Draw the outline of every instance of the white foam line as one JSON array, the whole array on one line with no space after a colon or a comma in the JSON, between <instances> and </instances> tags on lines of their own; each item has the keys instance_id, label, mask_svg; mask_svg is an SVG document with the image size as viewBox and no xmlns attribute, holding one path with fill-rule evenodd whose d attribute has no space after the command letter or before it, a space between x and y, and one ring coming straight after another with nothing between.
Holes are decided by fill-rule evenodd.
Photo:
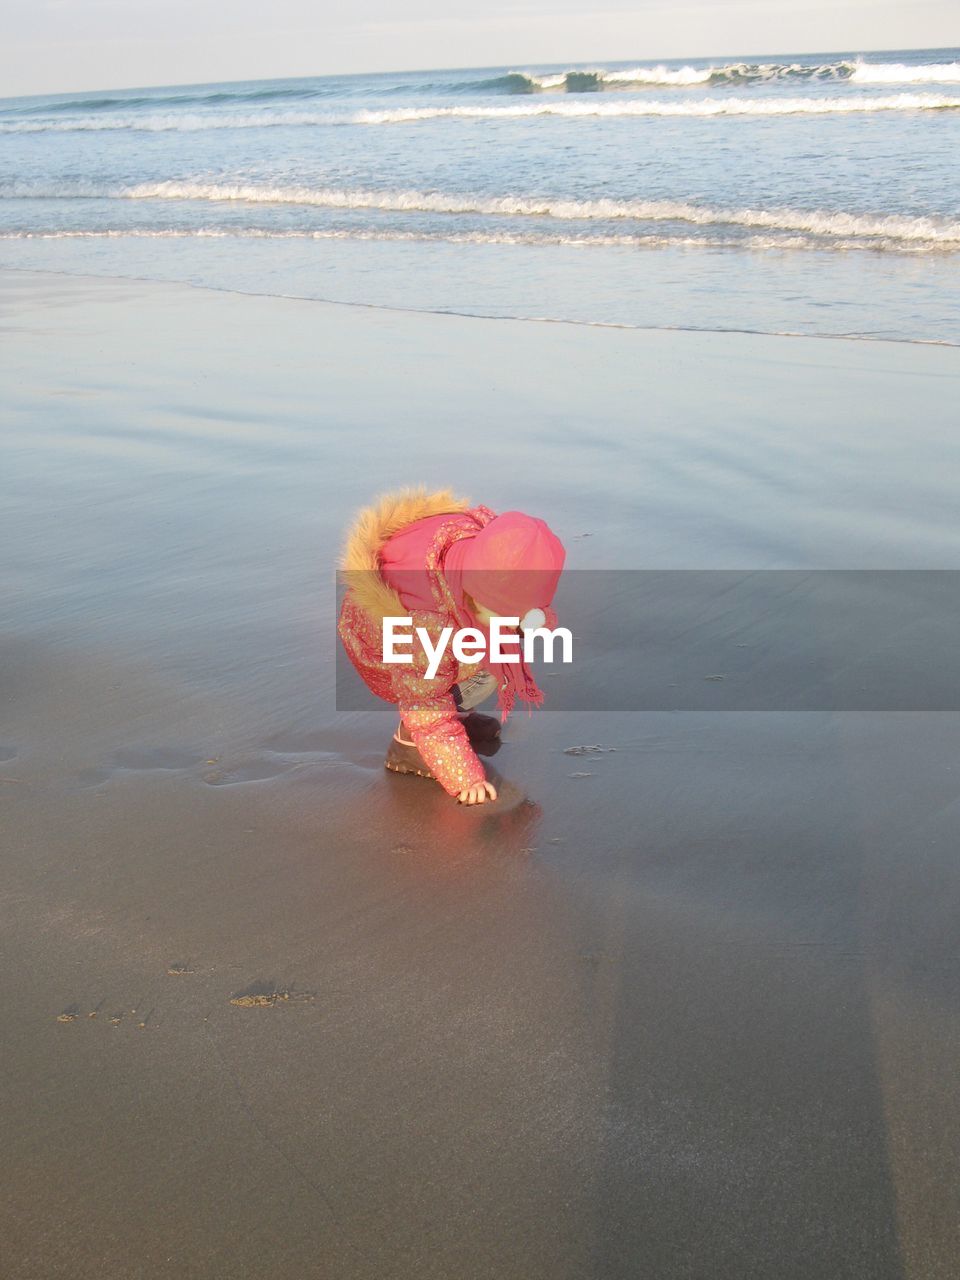
<instances>
[{"instance_id":1,"label":"white foam line","mask_svg":"<svg viewBox=\"0 0 960 1280\"><path fill-rule=\"evenodd\" d=\"M698 226L732 226L848 238L881 238L949 245L960 242L960 221L894 214L888 215L819 210L732 208L695 205L681 201L599 199L590 201L528 196L487 197L423 191L368 191L351 189L259 186L251 184L218 184L168 181L124 187L68 181L54 184L14 181L0 184L0 199L109 199L302 205L335 210L372 210L384 212L547 218L568 221L585 220L659 222L681 222Z\"/></svg>"},{"instance_id":2,"label":"white foam line","mask_svg":"<svg viewBox=\"0 0 960 1280\"><path fill-rule=\"evenodd\" d=\"M944 110L960 108L960 98L954 96L903 93L884 97L868 95L842 97L759 99L739 97L668 101L638 99L609 101L593 98L491 106L418 107L359 112L351 119L358 124L400 124L440 118L497 119L555 116L573 119L597 117L605 118L662 116L667 117L770 116L891 111Z\"/></svg>"},{"instance_id":3,"label":"white foam line","mask_svg":"<svg viewBox=\"0 0 960 1280\"><path fill-rule=\"evenodd\" d=\"M858 62L850 77L852 81L863 84L928 83L960 83L960 62L947 63L919 65L899 64L873 64Z\"/></svg>"},{"instance_id":4,"label":"white foam line","mask_svg":"<svg viewBox=\"0 0 960 1280\"><path fill-rule=\"evenodd\" d=\"M201 130L352 125L365 126L411 124L430 120L451 119L499 120L551 117L571 119L667 117L751 117L943 110L960 109L960 97L932 94L905 93L887 96L860 95L839 97L764 99L739 97L670 101L639 99L609 101L597 96L531 101L492 106L472 105L413 107L358 111L349 115L298 111L278 111L237 114L186 114L69 117L57 119L0 120L0 134L93 131L196 132Z\"/></svg>"},{"instance_id":5,"label":"white foam line","mask_svg":"<svg viewBox=\"0 0 960 1280\"><path fill-rule=\"evenodd\" d=\"M508 232L454 232L444 233L395 230L355 229L294 230L274 231L257 228L218 228L170 229L129 228L123 229L27 231L0 232L0 241L115 240L135 239L160 240L204 239L331 240L525 246L660 248L696 248L766 250L883 250L902 253L928 253L935 250L951 251L951 244L926 241L905 242L894 238L840 238L825 241L811 235L768 235L754 234L736 238L730 236L662 235L652 233L581 235L546 234L536 235L512 234Z\"/></svg>"}]
</instances>

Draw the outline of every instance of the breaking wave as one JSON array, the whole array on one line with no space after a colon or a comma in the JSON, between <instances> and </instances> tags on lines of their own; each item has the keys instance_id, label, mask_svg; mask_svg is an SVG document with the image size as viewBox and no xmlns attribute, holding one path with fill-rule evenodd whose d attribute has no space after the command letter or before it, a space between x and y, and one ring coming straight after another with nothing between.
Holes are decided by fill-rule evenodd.
<instances>
[{"instance_id":1,"label":"breaking wave","mask_svg":"<svg viewBox=\"0 0 960 1280\"><path fill-rule=\"evenodd\" d=\"M848 81L860 84L960 84L960 63L929 63L912 67L907 63L870 63L857 59L811 65L804 63L727 63L718 67L669 67L662 63L654 67L639 67L611 70L597 69L547 73L516 72L473 83L469 87L511 93L538 93L559 90L569 93L586 93L615 88L634 88L652 85L686 88L698 84L769 84L779 81L790 83Z\"/></svg>"},{"instance_id":2,"label":"breaking wave","mask_svg":"<svg viewBox=\"0 0 960 1280\"><path fill-rule=\"evenodd\" d=\"M770 62L764 63L741 62L703 67L688 65L673 67L662 64L622 69L572 69L560 72L542 73L515 71L483 81L465 83L458 88L522 94L556 91L576 93L653 86L679 87L766 84L777 82L852 82L864 84L909 84L960 83L960 62L921 65L869 63L857 59L815 64Z\"/></svg>"},{"instance_id":3,"label":"breaking wave","mask_svg":"<svg viewBox=\"0 0 960 1280\"><path fill-rule=\"evenodd\" d=\"M380 96L406 92L425 94L492 94L583 93L651 87L745 86L778 83L827 83L873 85L960 84L960 61L921 64L868 62L859 57L815 64L799 62L735 62L705 66L656 64L612 67L577 67L548 71L510 70L479 79L447 80L442 72L422 80L409 73L395 78L377 77L374 84L362 77L314 78L286 81L261 81L239 84L176 87L146 91L79 94L54 99L10 100L0 107L0 116L14 121L77 115L177 112L186 107L215 109L233 105L267 106L355 94Z\"/></svg>"},{"instance_id":4,"label":"breaking wave","mask_svg":"<svg viewBox=\"0 0 960 1280\"><path fill-rule=\"evenodd\" d=\"M361 111L350 117L350 123L369 125L407 123L445 117L483 119L520 118L545 115L571 118L664 116L669 117L771 116L888 111L945 110L960 108L960 96L903 93L884 97L867 95L843 97L764 99L724 98L664 100L635 99L616 101L562 101L552 100L506 106L415 107Z\"/></svg>"},{"instance_id":5,"label":"breaking wave","mask_svg":"<svg viewBox=\"0 0 960 1280\"><path fill-rule=\"evenodd\" d=\"M850 78L858 83L875 84L960 83L960 63L956 62L937 64L916 65L902 64L872 64L859 62Z\"/></svg>"},{"instance_id":6,"label":"breaking wave","mask_svg":"<svg viewBox=\"0 0 960 1280\"><path fill-rule=\"evenodd\" d=\"M766 83L779 80L792 81L841 81L854 77L859 63L843 61L813 66L801 64L761 63L740 63L700 68L689 65L670 67L663 64L622 69L573 69L557 73L513 72L462 87L523 94L560 90L566 92L593 92L609 89L655 86L689 87L703 85Z\"/></svg>"},{"instance_id":7,"label":"breaking wave","mask_svg":"<svg viewBox=\"0 0 960 1280\"><path fill-rule=\"evenodd\" d=\"M349 114L284 111L235 114L91 115L58 119L0 120L0 134L127 130L151 132L279 127L355 125L365 126L413 123L435 119L502 119L550 116L571 118L761 116L908 111L951 110L960 108L960 97L925 93L903 93L889 96L853 95L845 97L758 99L739 97L727 98L656 100L649 99L569 101L552 99L500 106L473 105L404 107L360 110Z\"/></svg>"},{"instance_id":8,"label":"breaking wave","mask_svg":"<svg viewBox=\"0 0 960 1280\"><path fill-rule=\"evenodd\" d=\"M584 69L556 73L510 72L505 75L461 86L468 89L516 94L530 94L557 90L570 93L599 91L608 88L654 85L667 86L673 85L685 87L710 83L711 71L687 66L675 69L661 65L656 67L611 71Z\"/></svg>"},{"instance_id":9,"label":"breaking wave","mask_svg":"<svg viewBox=\"0 0 960 1280\"><path fill-rule=\"evenodd\" d=\"M703 227L736 227L853 240L882 240L904 244L914 243L951 249L960 247L960 222L935 216L886 215L825 210L726 208L672 200L620 199L575 200L544 196L479 196L419 190L380 191L355 189L266 186L168 181L127 186L70 181L53 183L12 181L0 182L0 200L142 200L269 205L298 205L330 210L370 210L386 213L467 215L595 222L600 221L671 222Z\"/></svg>"}]
</instances>

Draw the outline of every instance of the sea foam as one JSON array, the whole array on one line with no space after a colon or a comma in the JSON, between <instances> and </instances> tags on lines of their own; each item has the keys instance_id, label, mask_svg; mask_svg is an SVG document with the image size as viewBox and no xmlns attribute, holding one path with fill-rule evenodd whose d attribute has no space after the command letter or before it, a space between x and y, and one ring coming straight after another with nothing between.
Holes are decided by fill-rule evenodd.
<instances>
[{"instance_id":1,"label":"sea foam","mask_svg":"<svg viewBox=\"0 0 960 1280\"><path fill-rule=\"evenodd\" d=\"M947 84L960 82L960 64L954 62L914 65L899 63L870 63L857 59L814 64L791 62L739 62L696 67L689 65L671 67L664 64L615 69L573 68L559 72L514 71L482 81L467 81L455 88L524 94L559 91L577 93L656 86L687 88L703 85L759 85L777 82L852 82L864 84Z\"/></svg>"},{"instance_id":2,"label":"sea foam","mask_svg":"<svg viewBox=\"0 0 960 1280\"><path fill-rule=\"evenodd\" d=\"M730 226L851 239L881 238L888 241L919 242L946 247L960 246L960 221L946 217L890 215L838 210L782 208L734 208L667 200L605 198L581 200L529 195L478 196L434 191L406 190L380 190L170 181L125 186L75 180L52 182L13 181L0 182L0 199L45 200L69 199L207 202L236 202L254 205L299 205L331 210L372 210L390 213L419 213L581 221L677 222L702 227Z\"/></svg>"},{"instance_id":3,"label":"sea foam","mask_svg":"<svg viewBox=\"0 0 960 1280\"><path fill-rule=\"evenodd\" d=\"M548 99L502 105L419 106L361 110L350 113L295 111L209 114L195 113L169 113L157 115L92 115L45 119L0 119L0 134L129 130L151 132L297 127L397 125L444 119L507 120L549 116L574 120L587 118L780 116L905 111L951 110L960 108L960 96L930 93L903 93L885 96L864 94L841 97L772 98L725 97L661 100L634 98L626 100L588 98Z\"/></svg>"}]
</instances>

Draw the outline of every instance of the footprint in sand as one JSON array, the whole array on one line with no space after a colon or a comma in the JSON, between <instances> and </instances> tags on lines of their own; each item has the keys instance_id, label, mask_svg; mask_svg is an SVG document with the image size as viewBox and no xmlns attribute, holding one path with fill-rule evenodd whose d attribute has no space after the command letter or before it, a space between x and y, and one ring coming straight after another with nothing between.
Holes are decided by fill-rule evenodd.
<instances>
[{"instance_id":1,"label":"footprint in sand","mask_svg":"<svg viewBox=\"0 0 960 1280\"><path fill-rule=\"evenodd\" d=\"M153 1029L155 1009L151 1009L145 1013L140 1012L139 1005L129 1010L129 1016L137 1020L133 1023L138 1029ZM57 1022L63 1024L75 1023L82 1019L83 1013L79 1004L74 1003L65 1007L56 1017ZM106 1024L116 1028L123 1024L128 1015L124 1008L115 1012L106 1020ZM86 1019L91 1020L97 1019L106 1002L102 999L99 1004L86 1012Z\"/></svg>"},{"instance_id":2,"label":"footprint in sand","mask_svg":"<svg viewBox=\"0 0 960 1280\"><path fill-rule=\"evenodd\" d=\"M253 981L229 997L229 1004L239 1008L287 1007L314 1004L316 997L314 992L296 989L292 984L281 984L275 979ZM100 1025L118 1029L125 1026L141 1030L152 1030L163 1025L164 1018L157 1019L155 1006L144 1012L144 1002L137 1001L131 1008L113 1006L113 1011L100 1020ZM97 1020L108 1004L105 998L92 1008L84 1009L78 1001L68 1004L55 1016L59 1024L76 1024L85 1019ZM186 976L204 971L183 960L167 965L166 973L171 976Z\"/></svg>"},{"instance_id":3,"label":"footprint in sand","mask_svg":"<svg viewBox=\"0 0 960 1280\"><path fill-rule=\"evenodd\" d=\"M231 996L229 1004L241 1008L276 1007L284 1005L313 1003L315 996L313 992L298 992L290 988L279 985L273 980L251 982L245 989Z\"/></svg>"}]
</instances>

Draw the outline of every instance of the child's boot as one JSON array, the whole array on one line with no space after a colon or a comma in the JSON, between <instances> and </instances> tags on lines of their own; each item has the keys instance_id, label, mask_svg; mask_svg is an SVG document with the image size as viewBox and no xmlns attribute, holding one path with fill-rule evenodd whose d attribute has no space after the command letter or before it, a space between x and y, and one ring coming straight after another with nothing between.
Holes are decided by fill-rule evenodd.
<instances>
[{"instance_id":1,"label":"child's boot","mask_svg":"<svg viewBox=\"0 0 960 1280\"><path fill-rule=\"evenodd\" d=\"M435 776L424 761L414 743L403 736L404 728L402 721L391 741L384 763L387 769L402 774L411 774L435 780Z\"/></svg>"}]
</instances>

